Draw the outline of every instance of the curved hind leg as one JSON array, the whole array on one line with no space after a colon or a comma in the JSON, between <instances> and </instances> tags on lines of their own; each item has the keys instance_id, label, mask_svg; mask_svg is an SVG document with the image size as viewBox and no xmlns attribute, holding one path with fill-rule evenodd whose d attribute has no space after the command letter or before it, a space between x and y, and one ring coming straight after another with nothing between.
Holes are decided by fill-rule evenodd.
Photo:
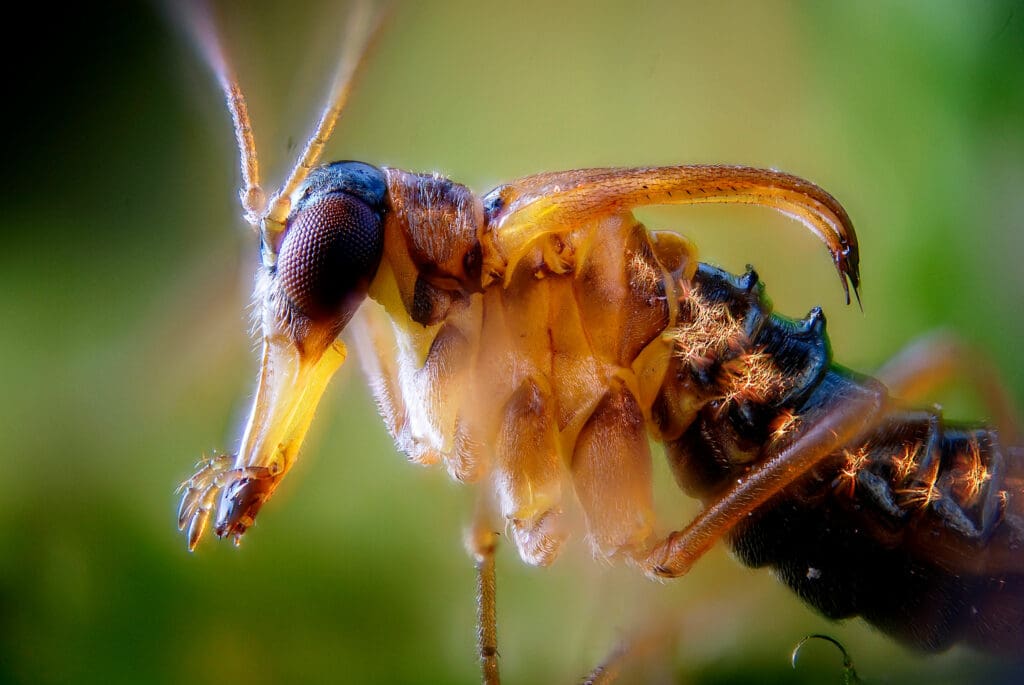
<instances>
[{"instance_id":1,"label":"curved hind leg","mask_svg":"<svg viewBox=\"0 0 1024 685\"><path fill-rule=\"evenodd\" d=\"M670 534L637 560L648 575L655 577L677 577L683 575L719 540L756 509L823 460L876 427L887 414L888 398L884 388L877 383L856 386L858 394L839 395L831 404L822 407L802 421L804 428L792 441L777 447L769 447L763 461L738 480L715 501L709 504L685 529Z\"/></svg>"}]
</instances>

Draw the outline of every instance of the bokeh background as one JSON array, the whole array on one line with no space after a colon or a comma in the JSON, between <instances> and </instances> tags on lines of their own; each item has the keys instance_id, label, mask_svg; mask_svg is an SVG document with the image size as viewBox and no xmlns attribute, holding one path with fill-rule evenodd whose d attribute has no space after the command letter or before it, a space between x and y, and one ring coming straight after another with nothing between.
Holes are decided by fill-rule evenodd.
<instances>
[{"instance_id":1,"label":"bokeh background","mask_svg":"<svg viewBox=\"0 0 1024 685\"><path fill-rule=\"evenodd\" d=\"M175 487L202 451L233 448L254 382L255 360L245 311L257 249L238 216L236 153L219 91L159 5L113 3L59 11L46 8L20 31L9 26L0 294L0 681L16 683L473 682L473 572L460 543L473 495L442 474L405 464L390 445L354 364L347 365L328 393L300 463L240 549L208 541L190 556L175 528ZM480 191L524 174L583 166L723 162L776 167L816 180L846 204L863 245L864 311L846 306L823 247L805 231L765 210L698 208L642 212L651 227L677 227L700 244L705 259L737 271L754 262L779 310L799 316L817 303L826 307L836 359L870 371L916 335L945 325L990 354L1018 402L1024 398L1022 295L1024 242L1024 3L1004 2L540 3L398 3L326 156L446 173ZM825 645L809 645L796 671L788 667L789 650L806 633L825 632L843 641L869 682L1014 682L1014 668L960 648L931 659L909 654L856 621L833 625L811 613L765 572L742 569L719 548L686 579L658 586L631 571L592 562L579 536L553 569L528 569L507 546L499 558L500 646L507 683L575 682L620 638L650 620L670 635L628 671L626 682L840 682L840 656ZM217 7L227 45L248 96L265 173L279 180L318 111L343 31L344 5L234 2ZM667 527L693 511L659 466L659 496ZM945 401L951 414L982 416L975 397L954 391Z\"/></svg>"}]
</instances>

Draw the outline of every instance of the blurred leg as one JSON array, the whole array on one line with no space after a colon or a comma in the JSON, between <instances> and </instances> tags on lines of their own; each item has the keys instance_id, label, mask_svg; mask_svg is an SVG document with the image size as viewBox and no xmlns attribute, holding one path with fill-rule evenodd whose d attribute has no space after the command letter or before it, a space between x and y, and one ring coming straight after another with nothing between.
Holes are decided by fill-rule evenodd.
<instances>
[{"instance_id":1,"label":"blurred leg","mask_svg":"<svg viewBox=\"0 0 1024 685\"><path fill-rule=\"evenodd\" d=\"M960 376L977 389L992 415L993 422L1000 431L1004 444L1019 444L1022 436L1018 409L995 368L987 357L958 337L948 331L938 331L916 340L902 350L878 371L878 379L885 383L894 397L912 401L920 399L951 380Z\"/></svg>"},{"instance_id":2,"label":"blurred leg","mask_svg":"<svg viewBox=\"0 0 1024 685\"><path fill-rule=\"evenodd\" d=\"M653 529L654 518L651 457L645 423L639 405L631 392L624 385L613 382L581 430L577 439L572 460L572 475L578 497L585 514L590 538L596 552L606 558L621 554L634 555L645 548Z\"/></svg>"}]
</instances>

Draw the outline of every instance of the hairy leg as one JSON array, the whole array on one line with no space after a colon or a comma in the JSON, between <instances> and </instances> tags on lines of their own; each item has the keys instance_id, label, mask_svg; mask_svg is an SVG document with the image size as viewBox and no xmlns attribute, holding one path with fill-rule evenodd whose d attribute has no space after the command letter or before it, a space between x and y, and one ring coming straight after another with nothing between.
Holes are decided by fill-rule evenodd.
<instances>
[{"instance_id":1,"label":"hairy leg","mask_svg":"<svg viewBox=\"0 0 1024 685\"><path fill-rule=\"evenodd\" d=\"M848 394L836 397L834 401L804 418L804 428L793 440L778 447L770 445L764 458L697 516L684 530L673 532L637 560L648 575L655 577L677 577L685 574L698 559L739 522L773 496L823 460L877 426L887 413L888 399L885 389L877 383L867 383L859 387L859 395Z\"/></svg>"},{"instance_id":2,"label":"hairy leg","mask_svg":"<svg viewBox=\"0 0 1024 685\"><path fill-rule=\"evenodd\" d=\"M475 521L466 538L467 550L474 561L476 569L477 621L477 652L481 667L482 684L487 685L499 685L500 681L498 662L496 623L496 592L495 555L497 543L497 534L486 526L486 518L479 510Z\"/></svg>"}]
</instances>

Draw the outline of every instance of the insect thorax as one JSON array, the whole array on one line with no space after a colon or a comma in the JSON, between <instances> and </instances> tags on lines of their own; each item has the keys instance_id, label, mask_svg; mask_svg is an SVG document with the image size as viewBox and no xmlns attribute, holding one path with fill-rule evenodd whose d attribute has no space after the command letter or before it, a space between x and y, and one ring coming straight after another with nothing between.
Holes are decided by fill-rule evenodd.
<instances>
[{"instance_id":1,"label":"insect thorax","mask_svg":"<svg viewBox=\"0 0 1024 685\"><path fill-rule=\"evenodd\" d=\"M389 388L379 369L368 368L381 410L400 448L416 463L444 463L455 478L465 481L489 480L501 515L509 522L523 558L532 563L549 564L566 532L561 528L563 483L571 483L582 505L595 548L607 555L641 548L651 534L653 521L648 431L659 432L650 414L673 358L681 288L698 266L691 246L675 233L650 233L627 212L563 232L543 235L504 274L483 288L473 266L493 261L493 255L480 254L480 236L490 230L476 197L450 180L387 171L394 210L387 220L384 260L370 293L389 313L393 340L384 347L396 351L395 388ZM375 323L369 318L379 348L381 322Z\"/></svg>"}]
</instances>

